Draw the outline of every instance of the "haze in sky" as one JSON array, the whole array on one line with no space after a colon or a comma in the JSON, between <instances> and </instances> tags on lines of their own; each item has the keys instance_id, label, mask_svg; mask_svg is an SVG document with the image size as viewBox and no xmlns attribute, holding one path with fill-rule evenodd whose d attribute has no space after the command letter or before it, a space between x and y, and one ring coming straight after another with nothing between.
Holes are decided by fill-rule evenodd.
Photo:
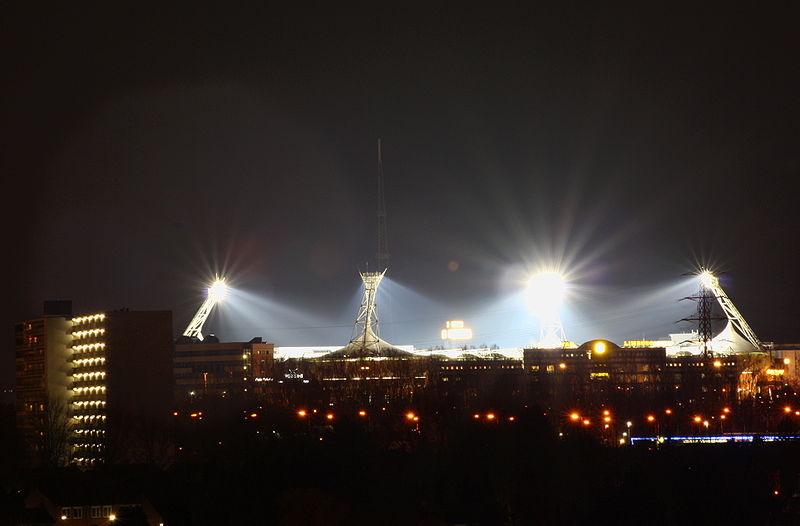
<instances>
[{"instance_id":1,"label":"haze in sky","mask_svg":"<svg viewBox=\"0 0 800 526\"><path fill-rule=\"evenodd\" d=\"M390 269L379 304L384 337L399 344L431 345L446 319L463 318L476 330L476 344L523 345L538 334L538 327L515 299L522 279L544 266L554 266L569 276L576 295L564 302L564 323L569 339L662 337L693 309L677 300L694 292L683 274L707 265L722 275L727 292L763 340L796 342L798 225L794 187L800 168L796 6L786 2L744 9L710 6L575 7L529 3L501 9L432 3L421 8L386 6L286 6L132 9L111 5L89 11L69 4L42 12L20 2L3 17L2 154L0 168L7 181L3 224L9 229L10 295L2 314L6 337L0 379L13 382L13 322L40 315L44 299L72 299L77 313L127 308L173 310L176 334L188 323L201 300L204 283L223 272L255 307L221 312L208 325L230 340L260 335L279 344L336 344L348 341L359 297L357 272L373 260L377 246L375 139L383 137Z\"/></svg>"}]
</instances>

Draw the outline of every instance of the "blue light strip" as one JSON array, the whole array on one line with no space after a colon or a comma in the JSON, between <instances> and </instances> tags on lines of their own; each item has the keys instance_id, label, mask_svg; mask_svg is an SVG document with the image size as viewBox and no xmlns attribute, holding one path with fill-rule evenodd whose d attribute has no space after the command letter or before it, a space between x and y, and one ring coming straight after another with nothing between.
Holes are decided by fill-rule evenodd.
<instances>
[{"instance_id":1,"label":"blue light strip","mask_svg":"<svg viewBox=\"0 0 800 526\"><path fill-rule=\"evenodd\" d=\"M657 442L661 443L666 442L699 443L719 443L742 442L752 442L756 440L767 442L800 440L800 436L768 435L733 435L711 436L682 436L666 437L662 436L656 437L630 437L631 444L638 442Z\"/></svg>"}]
</instances>

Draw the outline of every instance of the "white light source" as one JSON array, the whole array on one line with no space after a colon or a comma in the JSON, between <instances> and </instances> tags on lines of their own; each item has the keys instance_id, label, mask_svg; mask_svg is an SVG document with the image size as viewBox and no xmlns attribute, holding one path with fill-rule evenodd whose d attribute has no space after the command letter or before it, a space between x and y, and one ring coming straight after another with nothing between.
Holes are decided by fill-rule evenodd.
<instances>
[{"instance_id":1,"label":"white light source","mask_svg":"<svg viewBox=\"0 0 800 526\"><path fill-rule=\"evenodd\" d=\"M698 276L698 278L702 286L706 288L711 289L713 285L714 276L711 272L707 270L703 270Z\"/></svg>"},{"instance_id":2,"label":"white light source","mask_svg":"<svg viewBox=\"0 0 800 526\"><path fill-rule=\"evenodd\" d=\"M228 288L223 279L219 279L214 282L208 289L208 296L212 301L217 302L221 301L227 294Z\"/></svg>"},{"instance_id":3,"label":"white light source","mask_svg":"<svg viewBox=\"0 0 800 526\"><path fill-rule=\"evenodd\" d=\"M562 275L553 271L546 271L533 276L528 283L526 294L528 306L539 319L540 323L540 336L538 344L541 348L562 348L562 342L566 339L560 317L559 311L567 290L566 282Z\"/></svg>"},{"instance_id":4,"label":"white light source","mask_svg":"<svg viewBox=\"0 0 800 526\"><path fill-rule=\"evenodd\" d=\"M566 291L566 284L563 276L556 272L549 271L540 273L534 276L528 281L527 292L528 303L534 312L539 312L545 310L557 309L563 302Z\"/></svg>"}]
</instances>

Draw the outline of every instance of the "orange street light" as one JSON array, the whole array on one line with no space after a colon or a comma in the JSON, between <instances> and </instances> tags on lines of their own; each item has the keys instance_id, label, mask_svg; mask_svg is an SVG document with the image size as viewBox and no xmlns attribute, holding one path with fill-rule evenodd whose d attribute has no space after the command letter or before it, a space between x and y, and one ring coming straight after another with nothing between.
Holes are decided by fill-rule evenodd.
<instances>
[{"instance_id":1,"label":"orange street light","mask_svg":"<svg viewBox=\"0 0 800 526\"><path fill-rule=\"evenodd\" d=\"M409 412L405 415L408 420L412 420L414 419L416 415L412 412Z\"/></svg>"},{"instance_id":2,"label":"orange street light","mask_svg":"<svg viewBox=\"0 0 800 526\"><path fill-rule=\"evenodd\" d=\"M702 422L702 418L699 416L695 416L693 419L695 423L699 423Z\"/></svg>"},{"instance_id":3,"label":"orange street light","mask_svg":"<svg viewBox=\"0 0 800 526\"><path fill-rule=\"evenodd\" d=\"M583 421L583 425L588 426L591 424L590 420L588 419L584 419Z\"/></svg>"},{"instance_id":4,"label":"orange street light","mask_svg":"<svg viewBox=\"0 0 800 526\"><path fill-rule=\"evenodd\" d=\"M326 418L330 421L334 419L334 415L332 413L328 413L327 415L326 413Z\"/></svg>"},{"instance_id":5,"label":"orange street light","mask_svg":"<svg viewBox=\"0 0 800 526\"><path fill-rule=\"evenodd\" d=\"M647 417L647 421L650 422L651 422L655 421L655 417L652 415L648 415Z\"/></svg>"},{"instance_id":6,"label":"orange street light","mask_svg":"<svg viewBox=\"0 0 800 526\"><path fill-rule=\"evenodd\" d=\"M495 414L493 413L488 413L486 416L487 419L490 420L494 420L495 418Z\"/></svg>"},{"instance_id":7,"label":"orange street light","mask_svg":"<svg viewBox=\"0 0 800 526\"><path fill-rule=\"evenodd\" d=\"M361 410L357 413L362 417L365 417L367 414L365 410Z\"/></svg>"},{"instance_id":8,"label":"orange street light","mask_svg":"<svg viewBox=\"0 0 800 526\"><path fill-rule=\"evenodd\" d=\"M304 418L307 414L307 412L306 411L301 409L297 411L297 415L302 418L303 416Z\"/></svg>"},{"instance_id":9,"label":"orange street light","mask_svg":"<svg viewBox=\"0 0 800 526\"><path fill-rule=\"evenodd\" d=\"M574 412L570 414L570 419L574 421L575 421L579 420L580 416L578 413L574 413Z\"/></svg>"}]
</instances>

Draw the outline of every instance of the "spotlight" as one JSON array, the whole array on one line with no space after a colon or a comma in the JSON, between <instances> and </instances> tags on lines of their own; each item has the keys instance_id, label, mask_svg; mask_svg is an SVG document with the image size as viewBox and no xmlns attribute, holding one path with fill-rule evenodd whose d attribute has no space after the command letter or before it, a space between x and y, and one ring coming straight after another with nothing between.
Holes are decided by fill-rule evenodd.
<instances>
[{"instance_id":1,"label":"spotlight","mask_svg":"<svg viewBox=\"0 0 800 526\"><path fill-rule=\"evenodd\" d=\"M527 298L532 310L538 312L547 311L551 311L558 308L563 302L566 291L566 287L565 280L561 274L552 271L548 271L537 274L528 280L527 291Z\"/></svg>"},{"instance_id":2,"label":"spotlight","mask_svg":"<svg viewBox=\"0 0 800 526\"><path fill-rule=\"evenodd\" d=\"M698 278L702 286L710 290L713 287L716 277L709 271L704 269L698 276Z\"/></svg>"},{"instance_id":3,"label":"spotlight","mask_svg":"<svg viewBox=\"0 0 800 526\"><path fill-rule=\"evenodd\" d=\"M209 298L216 303L223 300L227 294L228 288L224 280L225 279L218 279L212 283L207 292Z\"/></svg>"}]
</instances>

